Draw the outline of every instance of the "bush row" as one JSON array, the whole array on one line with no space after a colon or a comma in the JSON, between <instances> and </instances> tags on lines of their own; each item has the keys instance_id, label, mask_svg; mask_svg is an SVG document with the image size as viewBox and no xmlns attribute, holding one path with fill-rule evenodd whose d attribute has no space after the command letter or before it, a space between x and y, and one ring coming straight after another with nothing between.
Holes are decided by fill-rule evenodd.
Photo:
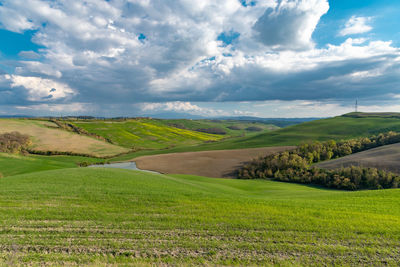
<instances>
[{"instance_id":1,"label":"bush row","mask_svg":"<svg viewBox=\"0 0 400 267\"><path fill-rule=\"evenodd\" d=\"M239 169L237 173L238 178L245 179L266 178L270 178L281 181L291 182L319 184L327 187L352 190L365 189L398 188L400 177L396 174L379 170L375 168L352 167L333 170L326 170L310 166L314 163L344 156L383 145L391 144L400 142L400 134L393 132L382 134L368 138L361 138L338 142L333 141L308 143L300 145L296 150L282 152L257 159Z\"/></svg>"},{"instance_id":2,"label":"bush row","mask_svg":"<svg viewBox=\"0 0 400 267\"><path fill-rule=\"evenodd\" d=\"M102 157L98 157L90 154L78 153L66 151L52 151L50 150L42 151L30 149L27 149L27 153L28 152L31 154L43 155L48 156L64 155L69 156L78 156L83 157L100 158L104 158Z\"/></svg>"},{"instance_id":3,"label":"bush row","mask_svg":"<svg viewBox=\"0 0 400 267\"><path fill-rule=\"evenodd\" d=\"M227 132L223 129L214 127L212 128L204 128L196 129L196 131L201 132L212 134L225 135Z\"/></svg>"}]
</instances>

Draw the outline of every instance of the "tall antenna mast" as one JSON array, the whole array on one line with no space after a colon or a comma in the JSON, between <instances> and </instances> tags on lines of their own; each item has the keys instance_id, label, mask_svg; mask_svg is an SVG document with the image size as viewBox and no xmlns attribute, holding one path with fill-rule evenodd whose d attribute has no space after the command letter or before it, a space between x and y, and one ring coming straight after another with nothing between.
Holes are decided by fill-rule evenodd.
<instances>
[{"instance_id":1,"label":"tall antenna mast","mask_svg":"<svg viewBox=\"0 0 400 267\"><path fill-rule=\"evenodd\" d=\"M358 101L356 98L355 107L355 112L358 112Z\"/></svg>"}]
</instances>

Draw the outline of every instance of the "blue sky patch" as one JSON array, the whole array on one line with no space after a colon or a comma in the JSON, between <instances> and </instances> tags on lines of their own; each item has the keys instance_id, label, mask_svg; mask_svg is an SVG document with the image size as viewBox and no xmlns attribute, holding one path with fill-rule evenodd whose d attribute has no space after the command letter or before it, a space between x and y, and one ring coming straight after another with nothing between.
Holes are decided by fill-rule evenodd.
<instances>
[{"instance_id":1,"label":"blue sky patch","mask_svg":"<svg viewBox=\"0 0 400 267\"><path fill-rule=\"evenodd\" d=\"M256 5L256 1L250 0L240 0L240 1L242 5L243 6L245 7L250 6L254 6Z\"/></svg>"},{"instance_id":2,"label":"blue sky patch","mask_svg":"<svg viewBox=\"0 0 400 267\"><path fill-rule=\"evenodd\" d=\"M232 31L228 31L230 32L224 32L219 35L217 39L218 41L222 41L224 43L224 47L225 46L232 44L235 40L239 38L240 34L240 33Z\"/></svg>"},{"instance_id":3,"label":"blue sky patch","mask_svg":"<svg viewBox=\"0 0 400 267\"><path fill-rule=\"evenodd\" d=\"M142 33L140 33L138 37L138 40L142 42L144 42L144 41L147 37Z\"/></svg>"},{"instance_id":4,"label":"blue sky patch","mask_svg":"<svg viewBox=\"0 0 400 267\"><path fill-rule=\"evenodd\" d=\"M18 54L22 51L31 51L38 52L39 49L43 47L32 42L32 38L37 31L27 31L22 34L9 31L0 28L0 48L1 58L6 59L18 59Z\"/></svg>"}]
</instances>

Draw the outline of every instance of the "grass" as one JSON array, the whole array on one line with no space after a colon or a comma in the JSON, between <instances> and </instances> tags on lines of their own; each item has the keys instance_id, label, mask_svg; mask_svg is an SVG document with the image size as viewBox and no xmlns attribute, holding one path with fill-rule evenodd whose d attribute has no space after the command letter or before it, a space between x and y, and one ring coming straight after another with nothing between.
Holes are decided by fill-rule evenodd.
<instances>
[{"instance_id":1,"label":"grass","mask_svg":"<svg viewBox=\"0 0 400 267\"><path fill-rule=\"evenodd\" d=\"M52 151L69 152L85 154L89 154L95 156L111 156L129 151L128 149L107 143L97 139L69 132L56 128L56 125L47 121L23 119L0 119L0 133L16 131L30 136L33 142L32 149L40 151Z\"/></svg>"},{"instance_id":2,"label":"grass","mask_svg":"<svg viewBox=\"0 0 400 267\"><path fill-rule=\"evenodd\" d=\"M73 124L90 132L112 140L114 143L127 148L139 150L148 149L164 149L176 147L192 146L201 144L205 142L212 142L235 136L240 136L250 132L244 129L254 125L264 130L276 129L278 127L259 123L247 123L224 121L219 122L207 120L169 120L147 119L134 119L123 121L103 121L99 120L87 121L74 121ZM196 131L196 129L205 128L212 128L214 127L221 128L228 133L224 135L209 134ZM231 130L228 127L234 125L239 127L243 130ZM173 127L176 126L181 128Z\"/></svg>"},{"instance_id":3,"label":"grass","mask_svg":"<svg viewBox=\"0 0 400 267\"><path fill-rule=\"evenodd\" d=\"M138 120L118 121L79 121L73 122L73 124L90 132L112 140L114 143L127 148L134 149L160 149L173 147L179 145L189 145L198 144L207 141L216 141L222 139L224 136L197 132L168 126L157 120L143 119L136 119Z\"/></svg>"},{"instance_id":4,"label":"grass","mask_svg":"<svg viewBox=\"0 0 400 267\"><path fill-rule=\"evenodd\" d=\"M285 146L298 145L304 142L333 140L342 140L366 136L376 135L380 133L391 131L400 131L400 116L396 117L392 114L385 114L378 116L379 114L374 113L370 116L365 113L361 113L356 116L348 116L348 115L331 118L312 121L299 124L272 131L249 135L242 137L236 137L211 143L182 147L178 147L166 150L148 150L135 152L120 156L115 157L112 161L128 160L139 156L181 152L196 151L240 149L275 146Z\"/></svg>"},{"instance_id":5,"label":"grass","mask_svg":"<svg viewBox=\"0 0 400 267\"><path fill-rule=\"evenodd\" d=\"M77 169L57 170L20 175L0 179L0 259L4 264L13 265L17 263L29 265L91 264L96 265L114 264L227 265L337 265L397 265L400 260L398 252L400 248L400 190L345 192L292 184L267 181L253 181L218 179L179 175L169 176L114 169Z\"/></svg>"},{"instance_id":6,"label":"grass","mask_svg":"<svg viewBox=\"0 0 400 267\"><path fill-rule=\"evenodd\" d=\"M277 126L270 124L254 121L226 120L208 120L204 119L200 120L176 119L166 119L164 120L157 120L166 125L172 126L171 125L183 127L186 129L192 130L194 131L198 129L217 128L223 129L229 137L235 137L247 135L253 133L253 132L247 129L251 127L256 127L263 130L263 131L267 131L279 129ZM231 129L232 125L238 128L236 129Z\"/></svg>"},{"instance_id":7,"label":"grass","mask_svg":"<svg viewBox=\"0 0 400 267\"><path fill-rule=\"evenodd\" d=\"M308 122L272 131L271 126L267 124L235 121L189 120L167 120L145 119L130 120L121 122L105 121L75 121L74 124L88 131L110 139L120 146L127 148L134 148L138 151L115 157L111 161L119 161L128 160L140 156L179 152L252 148L274 146L298 145L303 142L320 140L321 141L333 139L339 140L372 135L391 130L400 132L400 117L395 114L358 113L326 119ZM41 138L47 142L51 142L52 146L60 146L57 150L72 151L76 152L76 149L90 151L99 154L117 154L115 148L119 152L128 151L124 148L105 143L95 139L55 129L49 129L42 125L41 129L57 131L80 139L75 141L64 137L49 139L47 133ZM223 136L197 132L192 130L200 128L211 128L219 127L227 131L226 140ZM0 124L6 121L16 122L20 125L14 125L14 129L25 129L21 123L36 124L44 122L27 120L0 120ZM245 132L243 129L251 126L264 127L264 133ZM242 130L231 130L228 127L234 125L239 126ZM178 124L188 129L180 129L169 126ZM67 149L74 143L74 149ZM112 146L110 151L108 145ZM98 142L102 145L97 146Z\"/></svg>"},{"instance_id":8,"label":"grass","mask_svg":"<svg viewBox=\"0 0 400 267\"><path fill-rule=\"evenodd\" d=\"M84 162L93 163L99 162L103 162L103 160L94 158L73 156L49 156L33 155L25 156L14 154L0 153L0 173L4 176L10 176L20 174L42 171L49 170L69 168L76 168L78 163Z\"/></svg>"},{"instance_id":9,"label":"grass","mask_svg":"<svg viewBox=\"0 0 400 267\"><path fill-rule=\"evenodd\" d=\"M294 145L306 141L323 141L332 139L337 140L349 139L359 137L375 135L381 133L391 131L400 131L400 118L372 117L362 117L358 118L342 116L332 118L308 122L281 129L276 131L255 136L246 140L244 144L247 145Z\"/></svg>"}]
</instances>

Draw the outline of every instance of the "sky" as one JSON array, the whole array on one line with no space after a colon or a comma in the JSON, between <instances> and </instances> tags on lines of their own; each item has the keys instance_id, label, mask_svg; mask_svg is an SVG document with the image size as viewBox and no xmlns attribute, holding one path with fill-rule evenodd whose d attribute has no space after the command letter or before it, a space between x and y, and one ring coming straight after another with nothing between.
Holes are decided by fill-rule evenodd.
<instances>
[{"instance_id":1,"label":"sky","mask_svg":"<svg viewBox=\"0 0 400 267\"><path fill-rule=\"evenodd\" d=\"M400 112L400 1L394 0L146 0L0 0L0 116L18 114L44 116L88 115L105 117L126 116L155 116L166 114L177 117L187 115L210 117L234 116L281 117L330 117L354 111L356 99L361 112Z\"/></svg>"}]
</instances>

